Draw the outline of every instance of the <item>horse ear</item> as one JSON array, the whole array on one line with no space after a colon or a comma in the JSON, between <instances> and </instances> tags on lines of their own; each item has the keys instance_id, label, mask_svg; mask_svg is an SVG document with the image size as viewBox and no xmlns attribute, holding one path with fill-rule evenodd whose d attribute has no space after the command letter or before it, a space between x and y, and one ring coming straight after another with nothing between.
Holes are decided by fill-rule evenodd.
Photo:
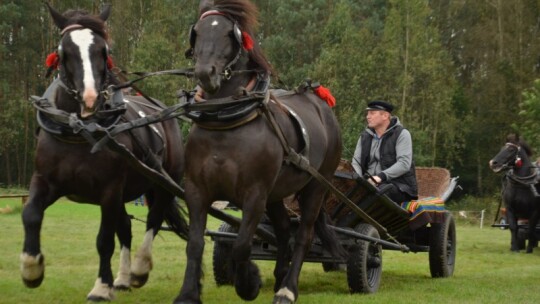
<instances>
[{"instance_id":1,"label":"horse ear","mask_svg":"<svg viewBox=\"0 0 540 304\"><path fill-rule=\"evenodd\" d=\"M210 7L214 5L214 1L212 0L201 0L199 6L199 13L201 14L205 11L207 11Z\"/></svg>"},{"instance_id":2,"label":"horse ear","mask_svg":"<svg viewBox=\"0 0 540 304\"><path fill-rule=\"evenodd\" d=\"M108 17L109 18L111 11L111 4L105 4L103 8L101 14L100 12L99 18L103 21L107 21Z\"/></svg>"},{"instance_id":3,"label":"horse ear","mask_svg":"<svg viewBox=\"0 0 540 304\"><path fill-rule=\"evenodd\" d=\"M61 29L65 28L67 22L67 18L66 18L60 13L56 10L47 2L45 2L45 4L49 10L54 22L59 29Z\"/></svg>"}]
</instances>

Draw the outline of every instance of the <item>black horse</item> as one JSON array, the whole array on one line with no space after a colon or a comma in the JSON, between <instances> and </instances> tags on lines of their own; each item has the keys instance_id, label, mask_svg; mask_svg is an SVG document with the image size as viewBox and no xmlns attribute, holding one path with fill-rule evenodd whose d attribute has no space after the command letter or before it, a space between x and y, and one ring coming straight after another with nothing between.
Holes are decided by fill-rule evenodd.
<instances>
[{"instance_id":1,"label":"black horse","mask_svg":"<svg viewBox=\"0 0 540 304\"><path fill-rule=\"evenodd\" d=\"M75 201L99 205L101 209L101 223L97 240L97 248L100 258L98 277L93 288L88 295L89 300L112 300L113 288L140 287L145 284L152 266L151 249L152 241L165 219L180 237L187 237L187 225L182 212L173 195L150 183L147 177L136 170L119 154L106 147L95 153L91 153L92 146L88 141L99 140L97 133L86 133L86 138L73 130L67 122L63 122L61 112L87 124L110 126L119 121L130 121L160 110L164 107L158 100L149 101L141 97L129 96L122 97L121 92L117 92L110 96L107 87L118 82L111 70L105 23L110 13L110 6L106 6L99 16L93 16L84 11L69 10L63 15L47 4L53 20L61 31L62 36L57 52L48 63L54 66L58 65L60 76L47 91L46 96L50 105L37 112L40 124L35 161L35 171L31 179L29 199L22 213L25 235L21 263L22 278L27 287L35 288L40 285L44 277L44 258L40 248L40 233L45 209L62 196L66 196ZM161 123L119 134L114 139L141 160L148 160L152 155L155 166L164 168L172 178L178 181L183 177L184 156L181 132L175 120L169 120ZM142 246L136 255L134 263L130 266L130 253L132 236L130 218L123 203L132 201L144 194L149 204L147 230ZM110 262L115 246L115 232L120 242L120 267L114 283ZM121 105L111 106L113 99Z\"/></svg>"},{"instance_id":2,"label":"black horse","mask_svg":"<svg viewBox=\"0 0 540 304\"><path fill-rule=\"evenodd\" d=\"M511 251L519 251L518 238L518 228L517 224L518 218L522 218L529 219L528 228L528 243L526 249L526 253L532 253L534 247L537 243L536 236L536 226L540 217L540 208L539 181L538 168L532 163L530 159L532 152L528 145L515 134L511 134L506 138L506 143L501 150L489 163L491 169L497 173L502 171L506 171L503 187L503 200L505 204L507 220L511 234Z\"/></svg>"},{"instance_id":3,"label":"black horse","mask_svg":"<svg viewBox=\"0 0 540 304\"><path fill-rule=\"evenodd\" d=\"M347 255L335 241L337 237L326 225L326 215L320 211L327 190L311 175L287 162L287 147L303 152L310 164L327 180L332 177L340 160L341 150L341 139L339 125L330 107L310 90L295 93L271 92L278 97L257 99L239 105L237 99L229 97L248 92L265 92L266 81L271 68L253 37L259 11L251 2L242 0L201 1L201 16L190 32L191 49L185 54L192 54L195 61L195 75L201 88L200 96L203 100L193 107L209 105L218 108L199 113L189 134L186 146L186 172L185 176L186 198L190 220L190 229L187 250L188 261L182 290L175 303L200 303L204 233L212 202L216 200L227 200L242 209L242 219L232 251L233 279L237 294L244 300L252 300L257 297L261 284L258 268L250 260L252 240L258 224L265 213L272 222L277 240L278 251L275 269L274 303L294 303L298 297L298 279L305 255L311 246L314 225L319 236L334 254ZM290 219L283 203L284 198L294 193L298 196L301 212L301 221L291 253L289 249ZM296 120L292 119L292 112L297 113L308 136L303 136ZM284 142L278 138L282 131ZM272 118L278 127L273 128Z\"/></svg>"}]
</instances>

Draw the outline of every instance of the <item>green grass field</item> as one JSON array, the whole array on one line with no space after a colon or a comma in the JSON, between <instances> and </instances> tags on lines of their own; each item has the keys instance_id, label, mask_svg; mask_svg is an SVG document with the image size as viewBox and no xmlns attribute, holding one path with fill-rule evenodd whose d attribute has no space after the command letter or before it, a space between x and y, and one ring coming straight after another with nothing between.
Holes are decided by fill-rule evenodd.
<instances>
[{"instance_id":1,"label":"green grass field","mask_svg":"<svg viewBox=\"0 0 540 304\"><path fill-rule=\"evenodd\" d=\"M531 254L509 252L509 232L489 227L483 229L458 223L457 229L458 247L456 269L453 277L445 279L434 279L430 277L427 253L403 253L384 250L382 283L378 293L369 295L348 294L345 272L324 273L320 264L309 263L304 265L300 279L300 296L298 303L516 303L540 303L540 248ZM0 215L0 303L83 303L97 276L98 258L95 243L99 222L99 207L59 201L46 211L42 232L42 250L45 256L46 265L45 280L38 289L25 288L19 275L19 256L22 250L23 232L20 216L20 200L1 199L0 208L11 206L14 210L10 213ZM117 292L114 303L171 303L178 293L184 277L185 257L185 242L169 232L161 232L154 242L154 267L146 287L128 292ZM204 303L242 303L232 287L217 287L213 281L211 253L214 244L208 238L205 250L205 275L203 297ZM259 296L253 303L271 303L273 295L273 262L257 262L261 269L264 285ZM133 220L134 249L138 248L144 234L144 224ZM128 204L128 212L140 218L145 218L147 208ZM118 251L113 257L113 272L116 273L118 265ZM216 229L220 223L213 219L209 223L209 228Z\"/></svg>"}]
</instances>

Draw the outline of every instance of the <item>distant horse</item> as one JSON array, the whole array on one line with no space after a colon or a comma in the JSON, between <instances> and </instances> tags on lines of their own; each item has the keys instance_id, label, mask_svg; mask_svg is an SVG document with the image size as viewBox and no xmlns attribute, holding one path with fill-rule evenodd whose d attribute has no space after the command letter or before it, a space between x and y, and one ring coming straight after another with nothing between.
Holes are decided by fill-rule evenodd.
<instances>
[{"instance_id":1,"label":"distant horse","mask_svg":"<svg viewBox=\"0 0 540 304\"><path fill-rule=\"evenodd\" d=\"M497 173L503 171L507 171L504 178L503 195L503 200L506 206L506 214L507 220L511 234L511 251L519 251L518 240L518 228L517 224L518 218L524 218L529 219L528 228L528 242L526 250L527 253L532 253L534 247L537 242L536 237L536 227L540 217L540 212L539 179L537 166L533 165L530 159L532 153L528 145L515 134L512 134L507 137L506 143L501 150L489 163L491 169Z\"/></svg>"},{"instance_id":2,"label":"distant horse","mask_svg":"<svg viewBox=\"0 0 540 304\"><path fill-rule=\"evenodd\" d=\"M152 242L164 219L180 237L187 237L187 224L174 196L154 185L117 153L106 147L96 153L91 153L92 145L81 135L49 113L66 113L88 123L110 126L117 121L129 121L160 110L164 106L156 100L152 102L140 97L118 95L108 96L107 87L118 82L110 69L109 51L105 23L110 13L109 5L97 17L82 11L70 10L63 15L47 4L53 20L61 31L62 36L57 53L51 60L51 64L58 65L60 78L54 81L57 85L47 90L51 106L43 109L50 114L37 113L41 128L39 132L35 160L35 171L31 179L28 202L22 213L25 235L21 263L22 278L27 287L35 288L40 285L44 277L44 257L40 248L40 232L45 210L59 198L65 196L74 201L99 205L101 209L101 223L96 243L100 259L98 277L87 298L93 301L112 300L114 288L142 287L145 283L152 266L151 251ZM152 154L155 162L164 168L173 179L181 180L184 168L184 153L181 133L176 121L170 120L162 123L136 129L117 135L115 139L139 159L148 160ZM123 203L132 201L144 193L150 207L148 217L147 230L141 249L137 252L130 274L131 222ZM114 283L110 262L115 246L115 232L120 242L120 267ZM110 106L113 98L124 104L124 112Z\"/></svg>"},{"instance_id":3,"label":"distant horse","mask_svg":"<svg viewBox=\"0 0 540 304\"><path fill-rule=\"evenodd\" d=\"M271 68L257 43L253 41L254 29L257 24L258 10L252 3L243 0L201 1L201 14L197 23L192 27L190 35L191 49L185 54L192 55L195 61L195 76L202 90L200 104L223 105L223 109L204 111L195 121L186 144L186 162L185 189L190 221L189 239L187 247L187 264L184 283L175 303L200 303L202 262L207 215L214 200L227 200L242 209L242 218L232 250L233 279L237 294L244 300L252 300L257 297L261 284L258 268L250 260L252 240L256 229L265 212L273 224L278 248L275 270L274 303L294 303L298 297L298 279L304 258L311 245L314 225L320 238L327 244L330 251L336 255L347 256L336 241L337 237L326 225L326 216L320 211L327 189L309 174L286 162L288 155L268 117L262 114L262 103L266 104L290 147L296 151L304 151L311 166L327 179L332 177L340 161L341 149L341 137L338 123L330 107L309 90L296 93L273 92L277 96L266 103L261 99L239 105L225 106L235 98L228 98L245 92L263 90ZM283 203L284 198L294 193L298 195L301 212L301 220L291 255L289 251L290 219ZM296 112L302 121L310 140L302 136L302 131L292 117L291 112Z\"/></svg>"}]
</instances>

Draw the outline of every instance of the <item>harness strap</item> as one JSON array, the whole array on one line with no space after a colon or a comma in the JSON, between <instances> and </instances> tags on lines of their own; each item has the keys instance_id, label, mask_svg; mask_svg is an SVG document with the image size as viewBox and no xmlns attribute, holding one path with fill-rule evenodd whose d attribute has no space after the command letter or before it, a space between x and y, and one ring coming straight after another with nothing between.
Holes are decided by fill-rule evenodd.
<instances>
[{"instance_id":1,"label":"harness strap","mask_svg":"<svg viewBox=\"0 0 540 304\"><path fill-rule=\"evenodd\" d=\"M173 118L177 117L184 114L183 112L177 113L177 110L183 107L183 104L180 103L175 105L158 112L146 116L138 119L128 121L124 123L114 125L111 129L106 132L107 136L104 137L95 143L91 151L93 153L99 151L106 144L109 139L113 139L114 136L125 131L159 122Z\"/></svg>"},{"instance_id":2,"label":"harness strap","mask_svg":"<svg viewBox=\"0 0 540 304\"><path fill-rule=\"evenodd\" d=\"M211 130L227 130L239 127L240 126L244 125L250 122L256 118L260 115L260 111L259 110L255 110L249 115L231 124L219 125L205 124L207 123L201 122L195 122L196 125L204 129Z\"/></svg>"},{"instance_id":3,"label":"harness strap","mask_svg":"<svg viewBox=\"0 0 540 304\"><path fill-rule=\"evenodd\" d=\"M127 81L121 84L113 86L115 90L121 89L129 87L133 87L133 84L146 78L149 77L161 75L176 75L181 76L192 77L194 74L194 69L190 68L186 68L188 69L178 69L168 70L153 72L147 73L149 72L136 72L130 73L141 77L131 80L132 81Z\"/></svg>"}]
</instances>

